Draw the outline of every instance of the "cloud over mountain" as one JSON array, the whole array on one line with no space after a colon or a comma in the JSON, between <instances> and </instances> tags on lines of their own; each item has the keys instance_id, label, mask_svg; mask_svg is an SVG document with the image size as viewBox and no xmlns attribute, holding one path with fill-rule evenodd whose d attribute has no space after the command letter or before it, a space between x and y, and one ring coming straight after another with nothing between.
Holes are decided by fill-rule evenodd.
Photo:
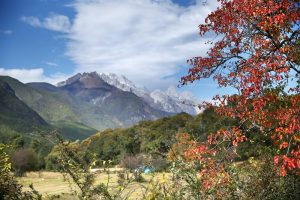
<instances>
[{"instance_id":1,"label":"cloud over mountain","mask_svg":"<svg viewBox=\"0 0 300 200\"><path fill-rule=\"evenodd\" d=\"M18 68L10 69L0 68L0 75L6 76L10 76L15 78L25 83L32 82L46 82L54 84L63 80L66 79L66 76L58 73L51 76L46 76L45 77L43 68L36 68L28 69L24 68L22 69Z\"/></svg>"},{"instance_id":2,"label":"cloud over mountain","mask_svg":"<svg viewBox=\"0 0 300 200\"><path fill-rule=\"evenodd\" d=\"M77 65L77 71L95 71L109 73L121 73L137 83L147 83L147 87L163 85L175 84L179 81L171 75L177 74L182 65L186 65L186 60L192 57L205 53L204 43L208 39L198 37L198 25L204 21L205 16L212 11L217 2L213 1L204 6L200 1L196 4L188 7L181 7L169 1L159 1L145 0L141 1L125 0L117 0L105 1L99 0L97 1L78 1L74 6L77 13L73 23L72 30L68 37L70 39L67 49L67 54ZM171 78L162 78L170 75Z\"/></svg>"},{"instance_id":3,"label":"cloud over mountain","mask_svg":"<svg viewBox=\"0 0 300 200\"><path fill-rule=\"evenodd\" d=\"M200 38L198 35L198 25L204 22L204 18L217 6L217 1L213 0L204 5L200 0L194 4L187 7L180 6L169 0L90 0L86 1L78 0L72 5L76 13L74 18L70 19L66 16L57 14L53 14L44 19L39 19L35 17L23 17L22 20L35 27L39 27L61 32L67 40L66 46L66 55L77 65L73 72L95 71L102 73L110 73L123 74L136 83L140 85L145 85L151 89L159 87L166 88L170 85L176 85L178 82L178 73L186 64L186 60L194 56L204 55L209 47L205 43L209 38Z\"/></svg>"}]
</instances>

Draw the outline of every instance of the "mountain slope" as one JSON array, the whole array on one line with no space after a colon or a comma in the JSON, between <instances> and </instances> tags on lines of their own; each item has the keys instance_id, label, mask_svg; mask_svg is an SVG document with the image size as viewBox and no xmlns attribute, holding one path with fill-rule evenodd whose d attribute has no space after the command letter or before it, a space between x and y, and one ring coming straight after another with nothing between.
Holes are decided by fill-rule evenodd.
<instances>
[{"instance_id":1,"label":"mountain slope","mask_svg":"<svg viewBox=\"0 0 300 200\"><path fill-rule=\"evenodd\" d=\"M194 115L198 114L199 112L195 98L188 92L184 92L180 93L176 91L176 88L171 86L166 91L158 90L160 89L155 90L150 93L150 96L155 107L161 110L163 110L169 112L173 112L177 113L184 112Z\"/></svg>"},{"instance_id":2,"label":"mountain slope","mask_svg":"<svg viewBox=\"0 0 300 200\"><path fill-rule=\"evenodd\" d=\"M71 107L65 94L59 93L51 93L45 90L37 90L33 88L29 85L24 84L17 80L7 76L0 76L0 80L1 80L9 84L11 88L15 91L16 96L39 114L45 120L50 123L54 123L58 121L65 120L74 121L78 121L77 117L74 113Z\"/></svg>"},{"instance_id":3,"label":"mountain slope","mask_svg":"<svg viewBox=\"0 0 300 200\"><path fill-rule=\"evenodd\" d=\"M60 122L55 123L55 127L57 127L62 136L66 139L75 140L81 140L86 138L96 133L97 131L97 130L86 125L78 122L62 121L58 121Z\"/></svg>"},{"instance_id":4,"label":"mountain slope","mask_svg":"<svg viewBox=\"0 0 300 200\"><path fill-rule=\"evenodd\" d=\"M131 92L123 91L105 82L96 72L79 74L78 74L61 83L57 84L62 91L66 91L78 101L81 101L81 105L78 108L82 122L92 127L95 127L99 129L121 127L128 127L142 120L154 120L171 114L154 109L139 97Z\"/></svg>"},{"instance_id":5,"label":"mountain slope","mask_svg":"<svg viewBox=\"0 0 300 200\"><path fill-rule=\"evenodd\" d=\"M151 155L152 158L156 158L161 157L166 158L171 152L169 151L173 144L178 141L178 134L186 133L190 134L192 138L200 142L207 140L207 136L221 129L228 129L238 122L234 119L233 119L217 115L214 111L212 107L205 110L200 114L193 116L186 113L180 113L176 115L163 118L153 121L143 121L131 127L119 129L108 129L100 132L82 141L80 145L97 155L98 159L103 160L111 160L118 164L125 155L137 155L141 154L146 155ZM252 146L246 146L253 153ZM244 149L239 149L245 152L245 146Z\"/></svg>"},{"instance_id":6,"label":"mountain slope","mask_svg":"<svg viewBox=\"0 0 300 200\"><path fill-rule=\"evenodd\" d=\"M170 87L165 91L159 90L157 89L151 92L145 88L138 87L124 76L118 76L115 74L109 74L107 75L102 73L100 76L105 82L118 88L123 91L131 92L142 98L146 102L152 107L158 110L161 110L166 112L175 113L185 112L194 115L198 114L199 110L196 105L197 105L195 98L191 94L187 92L183 92L181 93L177 92L175 87Z\"/></svg>"},{"instance_id":7,"label":"mountain slope","mask_svg":"<svg viewBox=\"0 0 300 200\"><path fill-rule=\"evenodd\" d=\"M5 76L0 76L0 82L7 86L14 92L15 96L20 102L36 112L51 125L48 130L52 129L57 128L66 139L83 139L98 131L85 125L80 122L78 117L74 111L71 103L72 99L66 93L59 91L59 88L47 83L36 83L24 84L13 78ZM29 122L27 123L23 123L19 121L15 121L18 115L22 116L27 117L28 120L32 120L33 118L21 109L10 111L15 116L6 120L2 119L3 123L7 125L13 123L18 127L24 127L24 129L33 131L33 129ZM3 93L2 96L6 96L9 95L7 90L2 90ZM11 106L16 106L17 103L14 101L10 101ZM1 110L6 108L6 105L2 104L0 107ZM0 113L5 113L4 111Z\"/></svg>"},{"instance_id":8,"label":"mountain slope","mask_svg":"<svg viewBox=\"0 0 300 200\"><path fill-rule=\"evenodd\" d=\"M59 84L59 88L47 83L32 83L24 84L15 79L8 77L0 76L0 79L6 82L14 89L16 96L34 110L49 123L67 132L66 136L77 135L75 128L83 128L80 132L82 133L79 138L85 137L98 130L102 130L108 128L127 127L135 124L142 120L154 120L162 117L171 115L171 113L164 112L153 108L141 98L131 92L123 91L107 83L96 73L85 73L78 74ZM87 133L83 132L89 127L91 127Z\"/></svg>"},{"instance_id":9,"label":"mountain slope","mask_svg":"<svg viewBox=\"0 0 300 200\"><path fill-rule=\"evenodd\" d=\"M14 91L7 83L0 80L0 124L4 125L15 131L25 133L29 133L34 131L45 130L50 130L51 126L36 112L29 107L16 96Z\"/></svg>"}]
</instances>

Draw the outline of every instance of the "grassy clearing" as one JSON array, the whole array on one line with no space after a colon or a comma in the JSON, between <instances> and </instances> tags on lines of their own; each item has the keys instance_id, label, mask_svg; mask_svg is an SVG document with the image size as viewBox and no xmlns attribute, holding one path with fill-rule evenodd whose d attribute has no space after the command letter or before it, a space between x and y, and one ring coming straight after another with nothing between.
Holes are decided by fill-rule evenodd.
<instances>
[{"instance_id":1,"label":"grassy clearing","mask_svg":"<svg viewBox=\"0 0 300 200\"><path fill-rule=\"evenodd\" d=\"M63 175L57 172L31 172L22 177L18 178L18 181L23 185L25 190L29 189L29 185L33 184L34 188L42 194L46 199L54 195L58 195L61 197L58 199L75 199L70 195L71 191L70 186L76 189L74 182L70 185L68 181L64 179ZM144 193L147 187L151 181L160 181L166 177L171 177L167 173L166 176L162 173L154 173L152 174L142 174L146 181L142 183L139 183L134 181L130 183L122 193L122 197L129 196L131 197L128 199L142 199ZM118 177L117 173L113 173L113 171L109 172L111 173L103 172L99 173L98 171L96 174L96 183L101 183L108 184L110 192L117 192L119 188L118 183ZM130 173L129 176L133 176Z\"/></svg>"}]
</instances>

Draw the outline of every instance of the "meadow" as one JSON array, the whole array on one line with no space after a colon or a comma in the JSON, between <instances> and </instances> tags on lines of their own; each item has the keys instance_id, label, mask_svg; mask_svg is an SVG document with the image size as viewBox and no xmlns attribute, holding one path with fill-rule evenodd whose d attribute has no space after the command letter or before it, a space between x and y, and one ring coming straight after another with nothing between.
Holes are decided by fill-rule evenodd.
<instances>
[{"instance_id":1,"label":"meadow","mask_svg":"<svg viewBox=\"0 0 300 200\"><path fill-rule=\"evenodd\" d=\"M68 181L61 173L57 172L43 171L37 172L30 172L26 173L23 177L19 177L18 180L19 183L24 186L22 190L29 190L29 186L31 183L36 191L43 195L43 199L63 199L67 200L76 199L76 197L72 194L72 190L79 190L74 183ZM147 191L151 185L150 183L155 183L162 182L172 177L169 173L153 173L149 174L142 174L144 181L142 182L130 181L130 183L124 187L124 189L120 197L123 199L142 199ZM95 184L101 183L108 184L109 191L113 193L119 192L120 187L122 187L118 183L119 178L118 173L123 169L117 168L111 168L105 171L97 171ZM129 172L129 177L130 179L133 175Z\"/></svg>"}]
</instances>

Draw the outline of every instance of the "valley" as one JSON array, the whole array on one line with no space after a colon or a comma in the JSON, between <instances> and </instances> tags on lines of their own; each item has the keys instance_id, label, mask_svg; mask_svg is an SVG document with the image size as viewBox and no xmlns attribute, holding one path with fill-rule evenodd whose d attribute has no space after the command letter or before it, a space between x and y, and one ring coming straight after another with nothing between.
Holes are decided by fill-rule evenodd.
<instances>
[{"instance_id":1,"label":"valley","mask_svg":"<svg viewBox=\"0 0 300 200\"><path fill-rule=\"evenodd\" d=\"M104 0L41 0L31 1L13 0L0 0L0 200L207 200L293 200L300 199L300 5L298 0Z\"/></svg>"},{"instance_id":2,"label":"valley","mask_svg":"<svg viewBox=\"0 0 300 200\"><path fill-rule=\"evenodd\" d=\"M143 94L137 97L138 89L134 84L124 77L120 78L120 80L125 80L129 83L126 87L123 83L123 91L119 84L121 84L116 75L100 75L95 72L89 73L78 74L61 83L56 86L46 83L31 83L25 84L13 78L1 76L0 81L8 85L18 99L39 115L41 119L48 123L48 127L58 128L63 136L67 139L83 139L94 133L98 130L103 130L109 128L114 128L129 127L143 120L154 120L162 117L174 115L179 112L188 111L194 107L190 106L187 110L177 108L164 110L161 106L154 106L154 100L150 98L150 93L139 92ZM173 105L175 103L170 103L169 109ZM112 79L117 87L112 84ZM180 103L184 106L184 100Z\"/></svg>"}]
</instances>

